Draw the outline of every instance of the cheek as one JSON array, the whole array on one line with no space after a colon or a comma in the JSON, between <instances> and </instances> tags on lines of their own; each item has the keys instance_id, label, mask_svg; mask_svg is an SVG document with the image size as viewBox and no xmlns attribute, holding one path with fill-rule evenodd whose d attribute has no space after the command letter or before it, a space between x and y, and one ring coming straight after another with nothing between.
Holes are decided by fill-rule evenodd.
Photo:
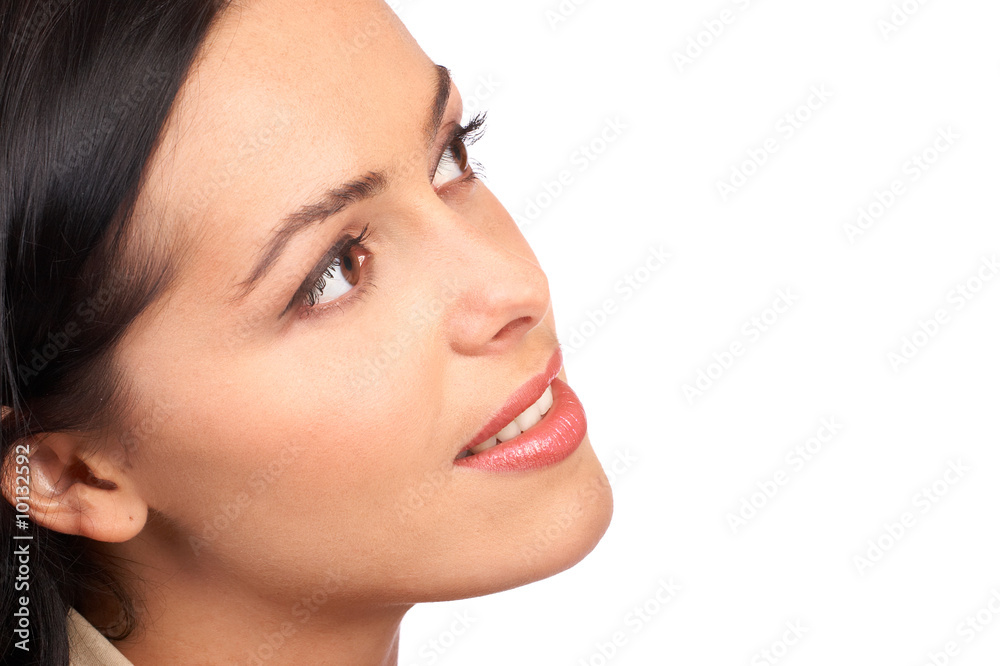
<instances>
[{"instance_id":1,"label":"cheek","mask_svg":"<svg viewBox=\"0 0 1000 666\"><path fill-rule=\"evenodd\" d=\"M139 473L150 505L197 535L239 507L240 525L251 533L260 521L279 520L295 506L313 507L307 522L333 528L335 523L370 520L373 510L393 511L406 480L428 473L448 444L440 444L440 380L431 369L442 365L428 357L430 324L399 321L399 314L381 321L365 320L347 327L343 316L301 332L292 347L239 355L240 363L188 363L157 374L148 365L139 376L147 379L142 391L168 404L161 423L140 446L143 452ZM185 377L184 382L168 382L165 377ZM161 377L155 387L148 378Z\"/></svg>"},{"instance_id":2,"label":"cheek","mask_svg":"<svg viewBox=\"0 0 1000 666\"><path fill-rule=\"evenodd\" d=\"M355 486L378 470L379 451L401 436L396 424L405 422L406 413L395 414L391 420L382 420L370 409L356 406L340 409L316 400L307 403L298 396L280 396L259 392L246 393L231 391L223 398L189 403L186 416L165 429L157 442L157 451L146 456L156 474L149 482L163 504L169 506L196 491L198 497L190 497L196 506L207 508L252 487L254 494L261 495L267 486L298 496L307 495L315 484L330 483L343 487Z\"/></svg>"}]
</instances>

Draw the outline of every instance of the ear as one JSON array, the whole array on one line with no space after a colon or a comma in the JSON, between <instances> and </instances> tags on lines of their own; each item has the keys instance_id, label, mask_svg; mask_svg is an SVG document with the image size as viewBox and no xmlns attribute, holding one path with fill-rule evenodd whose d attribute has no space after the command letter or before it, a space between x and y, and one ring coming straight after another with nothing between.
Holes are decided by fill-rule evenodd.
<instances>
[{"instance_id":1,"label":"ear","mask_svg":"<svg viewBox=\"0 0 1000 666\"><path fill-rule=\"evenodd\" d=\"M103 446L94 452L93 441L72 433L46 433L20 442L20 453L24 454L24 446L28 447L28 462L29 514L34 523L53 531L81 536L97 541L117 543L129 540L141 531L147 519L148 507L122 468L123 457ZM15 475L3 474L2 492L6 500L13 504L16 486L24 484L24 476L18 484ZM12 458L19 447L15 445L11 449ZM13 471L13 464L5 467Z\"/></svg>"}]
</instances>

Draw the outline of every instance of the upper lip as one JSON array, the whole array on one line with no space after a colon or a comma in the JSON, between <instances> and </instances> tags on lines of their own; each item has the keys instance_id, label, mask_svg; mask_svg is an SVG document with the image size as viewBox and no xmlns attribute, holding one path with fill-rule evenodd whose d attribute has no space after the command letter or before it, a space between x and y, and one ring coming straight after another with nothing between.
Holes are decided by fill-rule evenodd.
<instances>
[{"instance_id":1,"label":"upper lip","mask_svg":"<svg viewBox=\"0 0 1000 666\"><path fill-rule=\"evenodd\" d=\"M495 435L540 398L546 389L558 375L564 365L561 350L557 349L551 358L545 370L526 382L514 392L501 409L497 411L481 430L458 452L460 454Z\"/></svg>"}]
</instances>

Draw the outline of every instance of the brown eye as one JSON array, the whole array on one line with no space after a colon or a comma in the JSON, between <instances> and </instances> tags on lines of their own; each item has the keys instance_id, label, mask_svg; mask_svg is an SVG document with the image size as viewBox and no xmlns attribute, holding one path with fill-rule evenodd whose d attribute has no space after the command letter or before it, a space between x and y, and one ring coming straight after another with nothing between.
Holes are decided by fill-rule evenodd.
<instances>
[{"instance_id":1,"label":"brown eye","mask_svg":"<svg viewBox=\"0 0 1000 666\"><path fill-rule=\"evenodd\" d=\"M452 142L442 156L433 179L433 185L436 190L445 185L464 176L469 166L469 159L467 147L463 139L459 138Z\"/></svg>"},{"instance_id":2,"label":"brown eye","mask_svg":"<svg viewBox=\"0 0 1000 666\"><path fill-rule=\"evenodd\" d=\"M456 166L463 174L468 167L468 150L466 144L461 140L457 140L452 144L451 148L456 164Z\"/></svg>"},{"instance_id":3,"label":"brown eye","mask_svg":"<svg viewBox=\"0 0 1000 666\"><path fill-rule=\"evenodd\" d=\"M449 183L464 178L475 178L470 172L472 166L470 162L468 148L479 140L484 132L485 124L485 114L480 114L475 117L464 127L458 128L439 161L432 179L432 185L437 191Z\"/></svg>"},{"instance_id":4,"label":"brown eye","mask_svg":"<svg viewBox=\"0 0 1000 666\"><path fill-rule=\"evenodd\" d=\"M350 285L355 286L360 282L362 266L367 259L369 255L365 249L358 244L349 248L340 259L341 271L345 279Z\"/></svg>"},{"instance_id":5,"label":"brown eye","mask_svg":"<svg viewBox=\"0 0 1000 666\"><path fill-rule=\"evenodd\" d=\"M361 282L363 269L371 254L360 242L352 242L327 268L324 272L316 281L312 288L305 296L305 304L310 307L334 301L348 293Z\"/></svg>"}]
</instances>

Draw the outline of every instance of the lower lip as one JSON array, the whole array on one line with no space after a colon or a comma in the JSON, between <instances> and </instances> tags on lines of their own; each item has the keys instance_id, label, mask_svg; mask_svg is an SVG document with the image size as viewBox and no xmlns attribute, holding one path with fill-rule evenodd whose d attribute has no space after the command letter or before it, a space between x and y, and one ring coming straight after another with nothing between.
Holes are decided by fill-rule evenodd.
<instances>
[{"instance_id":1,"label":"lower lip","mask_svg":"<svg viewBox=\"0 0 1000 666\"><path fill-rule=\"evenodd\" d=\"M564 460L580 446L587 432L586 415L578 397L566 383L559 379L552 381L553 405L538 424L509 441L501 443L481 453L454 461L454 465L493 472L510 472L531 470L549 466Z\"/></svg>"}]
</instances>

